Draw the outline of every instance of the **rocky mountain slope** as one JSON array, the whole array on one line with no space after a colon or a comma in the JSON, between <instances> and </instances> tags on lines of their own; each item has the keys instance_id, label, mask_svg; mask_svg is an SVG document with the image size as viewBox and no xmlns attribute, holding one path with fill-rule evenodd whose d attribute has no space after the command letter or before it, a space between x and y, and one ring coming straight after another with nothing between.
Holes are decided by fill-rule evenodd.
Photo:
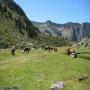
<instances>
[{"instance_id":1,"label":"rocky mountain slope","mask_svg":"<svg viewBox=\"0 0 90 90\"><path fill-rule=\"evenodd\" d=\"M70 39L72 41L80 41L85 38L90 38L90 23L86 22L81 24L79 23L74 23L70 22L63 24L58 24L53 22L49 20L47 21L42 23L40 22L33 22L33 25L39 28L40 32L41 32L47 35L57 37L62 37Z\"/></svg>"}]
</instances>

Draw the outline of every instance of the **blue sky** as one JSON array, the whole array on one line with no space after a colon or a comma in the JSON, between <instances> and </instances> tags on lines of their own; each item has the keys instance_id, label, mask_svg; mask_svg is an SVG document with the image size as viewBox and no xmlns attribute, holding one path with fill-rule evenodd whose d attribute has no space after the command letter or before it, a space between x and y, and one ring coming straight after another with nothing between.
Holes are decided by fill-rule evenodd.
<instances>
[{"instance_id":1,"label":"blue sky","mask_svg":"<svg viewBox=\"0 0 90 90\"><path fill-rule=\"evenodd\" d=\"M57 23L75 22L83 23L81 22L88 22L86 21L90 22L90 0L15 0L17 4L21 6L21 7L24 11L29 19L33 21L44 22L48 20L50 20Z\"/></svg>"}]
</instances>

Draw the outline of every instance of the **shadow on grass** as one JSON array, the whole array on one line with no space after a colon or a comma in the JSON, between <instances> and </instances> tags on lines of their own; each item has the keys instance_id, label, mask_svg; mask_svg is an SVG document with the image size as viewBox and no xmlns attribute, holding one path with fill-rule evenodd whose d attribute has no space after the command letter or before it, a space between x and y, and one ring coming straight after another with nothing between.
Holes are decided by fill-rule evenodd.
<instances>
[{"instance_id":1,"label":"shadow on grass","mask_svg":"<svg viewBox=\"0 0 90 90\"><path fill-rule=\"evenodd\" d=\"M78 57L82 59L90 60L90 57Z\"/></svg>"},{"instance_id":2,"label":"shadow on grass","mask_svg":"<svg viewBox=\"0 0 90 90\"><path fill-rule=\"evenodd\" d=\"M85 56L81 56L84 54L89 55L90 53L90 52L79 52L76 54L80 55L82 55L78 57L82 59L90 60L90 55L89 57Z\"/></svg>"},{"instance_id":3,"label":"shadow on grass","mask_svg":"<svg viewBox=\"0 0 90 90\"><path fill-rule=\"evenodd\" d=\"M76 54L90 54L90 52L79 52Z\"/></svg>"}]
</instances>

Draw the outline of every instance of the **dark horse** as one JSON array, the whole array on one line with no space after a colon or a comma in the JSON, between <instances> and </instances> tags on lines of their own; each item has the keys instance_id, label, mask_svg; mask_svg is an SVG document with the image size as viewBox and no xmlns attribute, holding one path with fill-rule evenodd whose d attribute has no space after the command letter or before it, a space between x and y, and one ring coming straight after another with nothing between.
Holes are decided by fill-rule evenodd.
<instances>
[{"instance_id":1,"label":"dark horse","mask_svg":"<svg viewBox=\"0 0 90 90\"><path fill-rule=\"evenodd\" d=\"M45 46L44 51L50 51L50 47L46 47Z\"/></svg>"},{"instance_id":2,"label":"dark horse","mask_svg":"<svg viewBox=\"0 0 90 90\"><path fill-rule=\"evenodd\" d=\"M44 50L45 51L52 51L52 50L56 52L57 52L57 48L56 47L52 47L48 46L49 47L45 47Z\"/></svg>"},{"instance_id":3,"label":"dark horse","mask_svg":"<svg viewBox=\"0 0 90 90\"><path fill-rule=\"evenodd\" d=\"M11 51L12 55L15 55L15 52L16 48L15 47L11 47Z\"/></svg>"},{"instance_id":4,"label":"dark horse","mask_svg":"<svg viewBox=\"0 0 90 90\"><path fill-rule=\"evenodd\" d=\"M30 49L29 47L25 47L23 52L26 53L24 52L29 53Z\"/></svg>"}]
</instances>

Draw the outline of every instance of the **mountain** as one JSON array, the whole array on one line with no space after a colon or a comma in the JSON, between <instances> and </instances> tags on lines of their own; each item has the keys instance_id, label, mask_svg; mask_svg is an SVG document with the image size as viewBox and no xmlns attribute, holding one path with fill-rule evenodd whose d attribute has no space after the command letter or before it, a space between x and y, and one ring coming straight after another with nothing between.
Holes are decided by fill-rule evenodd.
<instances>
[{"instance_id":1,"label":"mountain","mask_svg":"<svg viewBox=\"0 0 90 90\"><path fill-rule=\"evenodd\" d=\"M63 24L58 24L53 22L49 20L45 22L40 23L42 22L34 22L33 20L33 25L39 28L40 32L45 34L49 36L59 37L68 38L70 40L75 42L76 41L80 41L85 38L90 38L90 23L86 22L81 24L79 23L74 23L70 22Z\"/></svg>"},{"instance_id":2,"label":"mountain","mask_svg":"<svg viewBox=\"0 0 90 90\"><path fill-rule=\"evenodd\" d=\"M46 22L45 23L35 22L30 21L22 9L18 4L16 4L14 0L0 0L0 48L6 48L12 45L16 46L17 47L23 47L29 45L31 45L35 47L40 47L44 45L59 46L61 46L69 44L69 42L68 38L72 37L70 36L72 35L73 39L77 40L77 35L78 29L76 32L76 29L74 27L80 28L81 26L81 25L76 23L76 24L71 23L63 24L57 24L53 22L52 22L49 20ZM87 29L89 32L89 29L88 29L86 24L83 24L82 28L82 32L78 31L81 33L80 38L84 38L82 37L87 36L88 33L84 33L85 27L87 32ZM73 36L74 32L76 33L76 36ZM71 32L72 30L72 34L71 34L70 34Z\"/></svg>"},{"instance_id":3,"label":"mountain","mask_svg":"<svg viewBox=\"0 0 90 90\"><path fill-rule=\"evenodd\" d=\"M17 4L16 4L14 0L0 0L0 48L6 48L12 45L13 45L20 48L23 47L28 46L26 45L31 46L32 46L36 48L37 47L41 47L42 44L42 46L45 45L52 45L59 46L68 44L68 40L63 38L59 37L48 36L40 32L39 29L32 24L32 21L29 20L24 12L21 7ZM60 33L56 30L53 29L53 31L57 33L59 35L61 35L61 33Z\"/></svg>"},{"instance_id":4,"label":"mountain","mask_svg":"<svg viewBox=\"0 0 90 90\"><path fill-rule=\"evenodd\" d=\"M18 5L13 1L15 0L0 0L0 47L4 47L3 48L7 47L11 45L20 46L28 42L31 42L29 41L37 37L38 37L39 32L38 28L37 28L34 26L33 26L32 22L28 19L26 15L19 5Z\"/></svg>"}]
</instances>

